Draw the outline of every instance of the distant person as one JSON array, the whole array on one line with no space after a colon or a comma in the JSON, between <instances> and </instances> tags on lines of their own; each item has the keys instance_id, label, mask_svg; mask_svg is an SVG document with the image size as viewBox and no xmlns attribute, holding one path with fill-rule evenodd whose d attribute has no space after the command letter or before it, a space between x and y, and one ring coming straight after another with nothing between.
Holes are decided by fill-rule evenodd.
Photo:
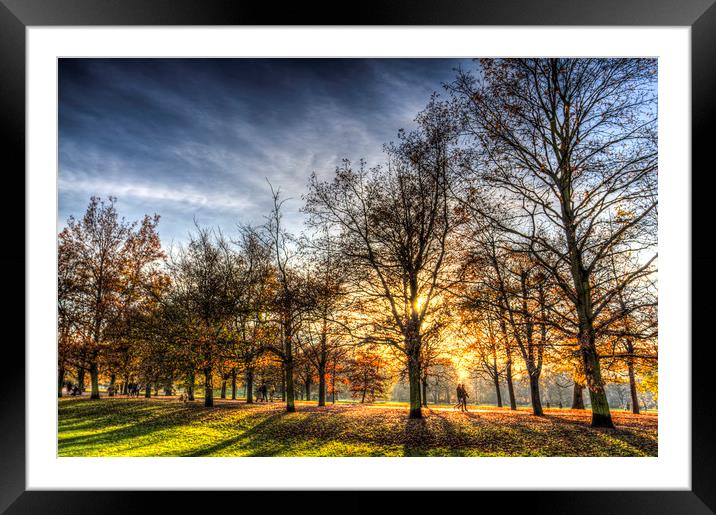
<instances>
[{"instance_id":1,"label":"distant person","mask_svg":"<svg viewBox=\"0 0 716 515\"><path fill-rule=\"evenodd\" d=\"M264 402L268 402L268 388L266 384L264 382L261 387L261 391L262 399Z\"/></svg>"},{"instance_id":2,"label":"distant person","mask_svg":"<svg viewBox=\"0 0 716 515\"><path fill-rule=\"evenodd\" d=\"M263 389L264 385L262 384L255 390L257 391L256 400L258 402L262 402L263 400Z\"/></svg>"},{"instance_id":3,"label":"distant person","mask_svg":"<svg viewBox=\"0 0 716 515\"><path fill-rule=\"evenodd\" d=\"M468 411L467 408L467 399L469 396L465 387L461 384L462 395L461 400L461 407L462 411Z\"/></svg>"},{"instance_id":4,"label":"distant person","mask_svg":"<svg viewBox=\"0 0 716 515\"><path fill-rule=\"evenodd\" d=\"M463 406L465 401L465 397L466 393L464 387L462 383L458 383L456 391L457 395L457 399L458 401L456 407L460 409L462 411L464 410Z\"/></svg>"}]
</instances>

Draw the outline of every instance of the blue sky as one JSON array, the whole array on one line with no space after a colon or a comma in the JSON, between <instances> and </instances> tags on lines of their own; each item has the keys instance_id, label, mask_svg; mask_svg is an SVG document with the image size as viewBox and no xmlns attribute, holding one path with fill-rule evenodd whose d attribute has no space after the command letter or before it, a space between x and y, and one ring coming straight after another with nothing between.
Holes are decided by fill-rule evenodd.
<instances>
[{"instance_id":1,"label":"blue sky","mask_svg":"<svg viewBox=\"0 0 716 515\"><path fill-rule=\"evenodd\" d=\"M398 128L411 128L414 116L424 107L433 91L442 92L442 83L453 79L455 67L474 68L470 60L442 59L60 59L59 70L59 227L70 215L81 216L91 195L117 196L119 213L131 221L155 212L161 215L159 230L164 246L184 240L195 218L201 226L218 226L231 234L238 223L262 224L270 205L270 191L266 179L291 199L286 205L285 219L291 231L300 232L303 217L298 211L311 171L328 178L343 158L378 163L383 144L395 139Z\"/></svg>"}]
</instances>

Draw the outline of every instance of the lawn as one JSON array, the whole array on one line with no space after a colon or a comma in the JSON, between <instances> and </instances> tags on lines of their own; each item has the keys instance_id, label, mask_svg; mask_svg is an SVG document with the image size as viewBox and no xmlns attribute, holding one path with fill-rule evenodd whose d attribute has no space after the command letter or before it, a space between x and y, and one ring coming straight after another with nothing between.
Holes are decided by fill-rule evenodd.
<instances>
[{"instance_id":1,"label":"lawn","mask_svg":"<svg viewBox=\"0 0 716 515\"><path fill-rule=\"evenodd\" d=\"M341 404L318 408L315 403L298 403L296 413L286 413L281 403L247 405L237 401L216 401L215 408L204 408L200 402L184 403L172 398L143 399L109 398L92 401L85 398L59 398L58 456L656 456L658 417L654 414L635 415L613 411L615 430L589 428L589 411L558 409L546 410L546 417L534 417L525 408L515 412L496 408L473 408L467 413L438 408L425 410L425 419L408 420L406 408L400 406Z\"/></svg>"}]
</instances>

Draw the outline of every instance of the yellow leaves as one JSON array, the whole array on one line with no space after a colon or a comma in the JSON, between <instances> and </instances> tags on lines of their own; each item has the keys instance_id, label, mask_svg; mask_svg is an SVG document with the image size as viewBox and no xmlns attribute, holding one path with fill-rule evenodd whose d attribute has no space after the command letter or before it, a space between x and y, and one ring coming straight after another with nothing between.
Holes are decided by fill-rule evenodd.
<instances>
[{"instance_id":1,"label":"yellow leaves","mask_svg":"<svg viewBox=\"0 0 716 515\"><path fill-rule=\"evenodd\" d=\"M641 386L645 391L649 392L653 396L654 400L658 400L658 370L653 370L646 373L641 382Z\"/></svg>"},{"instance_id":2,"label":"yellow leaves","mask_svg":"<svg viewBox=\"0 0 716 515\"><path fill-rule=\"evenodd\" d=\"M635 215L634 211L630 209L622 207L617 207L615 214L617 221L627 221L633 219Z\"/></svg>"}]
</instances>

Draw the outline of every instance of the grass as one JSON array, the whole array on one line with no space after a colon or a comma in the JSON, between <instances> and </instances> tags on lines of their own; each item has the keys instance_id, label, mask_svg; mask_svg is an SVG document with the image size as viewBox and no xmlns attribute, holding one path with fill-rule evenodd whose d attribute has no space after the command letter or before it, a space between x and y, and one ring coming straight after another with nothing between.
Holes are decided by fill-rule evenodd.
<instances>
[{"instance_id":1,"label":"grass","mask_svg":"<svg viewBox=\"0 0 716 515\"><path fill-rule=\"evenodd\" d=\"M658 416L652 414L638 415L621 412L613 412L616 429L610 430L589 428L589 411L558 409L546 411L546 417L534 417L525 408L512 413L507 409L492 408L464 413L448 409L427 409L423 420L410 420L402 406L339 404L318 408L315 403L299 402L295 413L286 413L281 403L248 405L235 401L216 401L215 408L204 408L200 402L183 403L171 398L144 399L108 398L93 401L86 398L59 398L58 456L656 456Z\"/></svg>"}]
</instances>

